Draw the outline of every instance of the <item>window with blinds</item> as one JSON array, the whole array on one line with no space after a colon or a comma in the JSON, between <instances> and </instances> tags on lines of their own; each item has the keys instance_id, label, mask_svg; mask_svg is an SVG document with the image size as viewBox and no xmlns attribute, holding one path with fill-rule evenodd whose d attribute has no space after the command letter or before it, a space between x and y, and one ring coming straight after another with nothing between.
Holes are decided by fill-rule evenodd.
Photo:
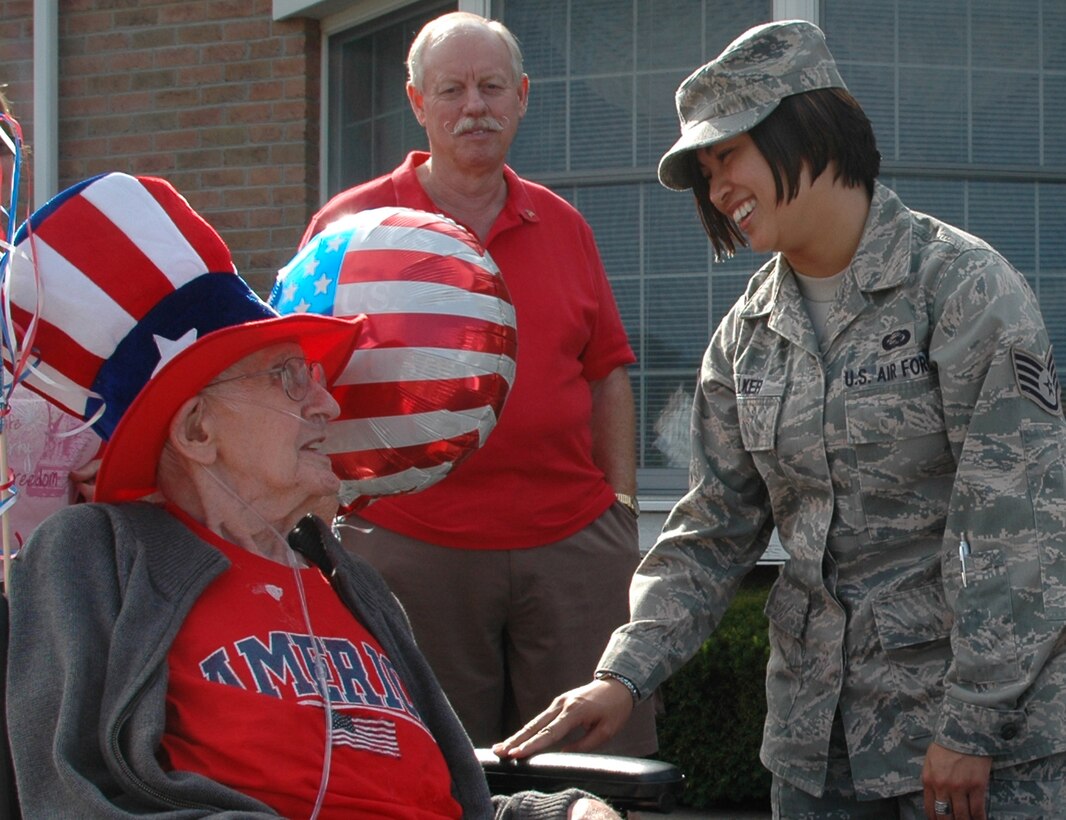
<instances>
[{"instance_id":1,"label":"window with blinds","mask_svg":"<svg viewBox=\"0 0 1066 820\"><path fill-rule=\"evenodd\" d=\"M663 189L655 177L658 160L679 135L673 95L680 82L748 27L772 18L771 0L495 0L492 12L520 38L531 83L530 106L508 160L519 173L544 183L572 202L592 225L638 362L630 371L638 408L638 460L641 494L661 492L676 497L687 486L689 413L700 360L715 325L741 292L749 275L762 261L745 252L726 263L716 264L697 215L692 195Z\"/></svg>"},{"instance_id":2,"label":"window with blinds","mask_svg":"<svg viewBox=\"0 0 1066 820\"><path fill-rule=\"evenodd\" d=\"M428 144L424 132L412 114L406 94L406 58L412 41L424 24L438 15L455 9L455 2L416 2L366 24L332 35L328 42L329 95L327 121L327 194L331 196L352 186L388 172L401 163L410 150L427 150Z\"/></svg>"},{"instance_id":3,"label":"window with blinds","mask_svg":"<svg viewBox=\"0 0 1066 820\"><path fill-rule=\"evenodd\" d=\"M638 361L631 371L638 409L638 451L641 492L677 496L687 483L689 406L702 353L713 330L764 258L743 251L727 262L715 264L690 195L666 190L656 182L656 162L679 134L672 96L679 82L748 27L773 18L772 0L493 0L492 13L519 36L531 82L530 106L508 160L518 173L548 185L577 206L592 225ZM908 204L983 237L1003 252L1034 286L1060 359L1066 351L1066 1L1046 0L820 0L819 19L849 87L871 116L884 160L882 178ZM330 193L390 170L424 139L403 94L403 58L421 22L456 4L423 2L407 5L393 15L330 39Z\"/></svg>"},{"instance_id":4,"label":"window with blinds","mask_svg":"<svg viewBox=\"0 0 1066 820\"><path fill-rule=\"evenodd\" d=\"M1036 292L1059 360L1066 356L1066 4L1059 0L936 0L821 0L822 24L846 82L873 121L883 159L882 178L910 207L937 216L990 242L1023 273Z\"/></svg>"}]
</instances>

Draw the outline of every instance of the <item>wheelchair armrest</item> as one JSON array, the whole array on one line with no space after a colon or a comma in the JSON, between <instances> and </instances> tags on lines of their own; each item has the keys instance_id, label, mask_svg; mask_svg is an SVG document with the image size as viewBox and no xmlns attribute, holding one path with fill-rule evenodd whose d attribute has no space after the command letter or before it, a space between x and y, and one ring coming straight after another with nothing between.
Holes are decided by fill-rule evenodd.
<instances>
[{"instance_id":1,"label":"wheelchair armrest","mask_svg":"<svg viewBox=\"0 0 1066 820\"><path fill-rule=\"evenodd\" d=\"M641 758L607 755L575 753L541 753L522 760L502 760L488 749L476 749L477 754L493 794L507 795L526 790L555 792L568 788L578 788L593 793L620 811L645 810L666 813L672 811L683 788L684 776L676 766L666 762Z\"/></svg>"}]
</instances>

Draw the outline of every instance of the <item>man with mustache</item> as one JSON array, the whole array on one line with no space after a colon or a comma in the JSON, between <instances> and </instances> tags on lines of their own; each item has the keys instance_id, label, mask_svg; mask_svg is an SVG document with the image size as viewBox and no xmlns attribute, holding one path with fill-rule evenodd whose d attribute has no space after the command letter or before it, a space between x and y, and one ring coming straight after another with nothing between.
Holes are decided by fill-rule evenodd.
<instances>
[{"instance_id":1,"label":"man with mustache","mask_svg":"<svg viewBox=\"0 0 1066 820\"><path fill-rule=\"evenodd\" d=\"M416 494L380 500L361 512L357 529L346 528L346 545L378 567L407 610L419 642L475 745L486 745L508 734L549 704L554 694L592 675L605 639L628 617L627 587L638 560L633 398L626 368L634 359L590 227L574 208L544 187L519 178L504 160L527 108L529 85L516 39L503 24L460 11L431 20L416 37L409 52L407 94L416 119L426 130L430 152L412 152L397 170L337 195L312 219L303 243L340 215L395 204L445 214L476 233L500 268L515 304L519 337L517 375L501 418L487 444L444 481ZM642 756L656 751L652 705L640 706L608 751Z\"/></svg>"}]
</instances>

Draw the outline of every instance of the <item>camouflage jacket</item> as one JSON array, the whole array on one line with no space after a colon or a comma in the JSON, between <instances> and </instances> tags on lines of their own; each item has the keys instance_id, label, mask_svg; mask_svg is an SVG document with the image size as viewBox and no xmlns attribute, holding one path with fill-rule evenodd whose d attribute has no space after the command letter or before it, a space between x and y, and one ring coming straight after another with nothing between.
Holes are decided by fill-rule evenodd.
<instances>
[{"instance_id":1,"label":"camouflage jacket","mask_svg":"<svg viewBox=\"0 0 1066 820\"><path fill-rule=\"evenodd\" d=\"M831 308L821 348L789 267L779 256L760 269L716 331L703 360L693 413L692 489L674 508L655 547L637 570L631 589L632 621L616 632L600 663L649 692L693 655L723 615L741 579L761 556L775 523L789 557L767 600L771 649L767 675L768 711L762 753L764 765L787 781L818 795L823 788L831 725L838 708L843 719L858 797L889 796L919 789L922 761L930 740L964 753L991 755L999 767L1066 750L1066 430L1049 343L1034 295L1021 275L984 242L910 209L878 184L861 242ZM964 576L959 545L964 537L969 547Z\"/></svg>"}]
</instances>

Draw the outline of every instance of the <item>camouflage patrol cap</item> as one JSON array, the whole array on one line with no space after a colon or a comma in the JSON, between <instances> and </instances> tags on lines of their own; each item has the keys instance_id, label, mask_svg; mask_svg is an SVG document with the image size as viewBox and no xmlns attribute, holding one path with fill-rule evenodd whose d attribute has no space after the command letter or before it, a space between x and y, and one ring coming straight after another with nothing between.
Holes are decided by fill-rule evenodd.
<instances>
[{"instance_id":1,"label":"camouflage patrol cap","mask_svg":"<svg viewBox=\"0 0 1066 820\"><path fill-rule=\"evenodd\" d=\"M726 47L718 57L695 71L678 86L675 97L682 135L660 160L657 175L664 186L677 191L692 187L685 156L692 151L733 137L749 130L768 116L786 96L823 88L846 88L826 44L823 32L813 24L800 19L768 23L748 30Z\"/></svg>"}]
</instances>

